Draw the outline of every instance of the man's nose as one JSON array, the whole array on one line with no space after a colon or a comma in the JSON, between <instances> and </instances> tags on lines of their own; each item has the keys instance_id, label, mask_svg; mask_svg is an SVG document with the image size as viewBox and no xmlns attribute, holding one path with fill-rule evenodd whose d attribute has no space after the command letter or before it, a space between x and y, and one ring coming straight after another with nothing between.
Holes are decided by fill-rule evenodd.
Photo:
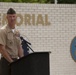
<instances>
[{"instance_id":1,"label":"man's nose","mask_svg":"<svg viewBox=\"0 0 76 75\"><path fill-rule=\"evenodd\" d=\"M11 17L12 21L14 18L15 17Z\"/></svg>"}]
</instances>

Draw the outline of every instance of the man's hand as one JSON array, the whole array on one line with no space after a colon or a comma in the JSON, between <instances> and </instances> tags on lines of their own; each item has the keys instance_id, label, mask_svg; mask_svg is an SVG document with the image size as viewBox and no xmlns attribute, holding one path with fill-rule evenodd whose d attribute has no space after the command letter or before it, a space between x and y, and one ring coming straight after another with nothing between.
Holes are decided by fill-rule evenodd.
<instances>
[{"instance_id":1,"label":"man's hand","mask_svg":"<svg viewBox=\"0 0 76 75\"><path fill-rule=\"evenodd\" d=\"M9 62L12 63L13 61L7 52L5 48L6 47L0 44L0 52L5 59Z\"/></svg>"}]
</instances>

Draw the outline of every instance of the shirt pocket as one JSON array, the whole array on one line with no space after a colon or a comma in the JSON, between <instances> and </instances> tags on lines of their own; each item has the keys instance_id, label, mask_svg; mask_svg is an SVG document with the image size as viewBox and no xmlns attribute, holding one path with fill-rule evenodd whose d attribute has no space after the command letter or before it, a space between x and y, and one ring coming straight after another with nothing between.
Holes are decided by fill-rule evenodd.
<instances>
[{"instance_id":1,"label":"shirt pocket","mask_svg":"<svg viewBox=\"0 0 76 75\"><path fill-rule=\"evenodd\" d=\"M14 41L13 37L13 34L12 33L8 33L7 36L7 46L9 47L13 45L13 39Z\"/></svg>"},{"instance_id":2,"label":"shirt pocket","mask_svg":"<svg viewBox=\"0 0 76 75\"><path fill-rule=\"evenodd\" d=\"M19 45L20 47L21 43L20 37L16 37L16 43L18 47Z\"/></svg>"}]
</instances>

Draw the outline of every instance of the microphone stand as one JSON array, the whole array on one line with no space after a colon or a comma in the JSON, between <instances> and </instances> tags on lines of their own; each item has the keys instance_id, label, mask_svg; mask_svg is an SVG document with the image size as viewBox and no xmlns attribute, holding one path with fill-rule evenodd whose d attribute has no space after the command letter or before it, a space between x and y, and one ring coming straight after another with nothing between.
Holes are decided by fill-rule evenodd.
<instances>
[{"instance_id":1,"label":"microphone stand","mask_svg":"<svg viewBox=\"0 0 76 75\"><path fill-rule=\"evenodd\" d=\"M20 38L21 40L24 41L27 45L28 48L30 48L33 53L34 51L29 45L31 45L32 44L25 40L21 35ZM30 44L28 45L28 44Z\"/></svg>"}]
</instances>

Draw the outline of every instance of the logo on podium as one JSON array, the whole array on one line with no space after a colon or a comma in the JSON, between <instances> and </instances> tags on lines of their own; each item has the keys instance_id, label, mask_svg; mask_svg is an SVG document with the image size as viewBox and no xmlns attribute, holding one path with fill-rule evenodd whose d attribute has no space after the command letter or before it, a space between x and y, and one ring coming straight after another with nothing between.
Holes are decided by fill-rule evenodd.
<instances>
[{"instance_id":1,"label":"logo on podium","mask_svg":"<svg viewBox=\"0 0 76 75\"><path fill-rule=\"evenodd\" d=\"M70 49L71 55L72 57L75 62L76 62L76 36L75 36L72 41L71 44L71 51Z\"/></svg>"}]
</instances>

